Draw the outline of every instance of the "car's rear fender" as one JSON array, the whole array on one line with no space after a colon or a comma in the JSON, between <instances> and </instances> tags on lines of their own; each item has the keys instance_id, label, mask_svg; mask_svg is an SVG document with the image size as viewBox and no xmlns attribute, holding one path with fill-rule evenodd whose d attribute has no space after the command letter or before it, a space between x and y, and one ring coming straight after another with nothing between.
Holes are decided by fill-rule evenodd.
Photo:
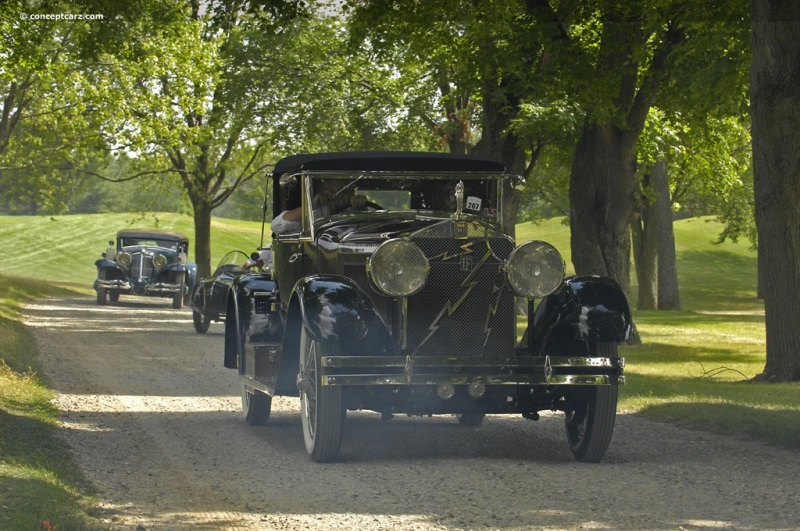
<instances>
[{"instance_id":1,"label":"car's rear fender","mask_svg":"<svg viewBox=\"0 0 800 531\"><path fill-rule=\"evenodd\" d=\"M395 355L395 348L389 331L369 297L351 278L335 275L315 275L300 279L295 286L289 303L282 352L278 392L296 393L296 379L299 361L299 342L301 327L305 328L311 339L324 343L335 343L350 356L366 356Z\"/></svg>"},{"instance_id":2,"label":"car's rear fender","mask_svg":"<svg viewBox=\"0 0 800 531\"><path fill-rule=\"evenodd\" d=\"M543 299L534 313L531 338L532 352L539 355L544 354L544 346L573 343L577 341L586 343L603 342L622 342L629 339L632 327L632 319L629 305L624 293L618 284L611 278L592 276L568 277L557 291Z\"/></svg>"}]
</instances>

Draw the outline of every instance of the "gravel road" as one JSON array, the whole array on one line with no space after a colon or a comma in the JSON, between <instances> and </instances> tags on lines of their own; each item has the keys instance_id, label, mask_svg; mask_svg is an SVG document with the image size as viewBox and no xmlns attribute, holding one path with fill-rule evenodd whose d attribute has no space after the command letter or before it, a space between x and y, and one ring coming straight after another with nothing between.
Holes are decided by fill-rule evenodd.
<instances>
[{"instance_id":1,"label":"gravel road","mask_svg":"<svg viewBox=\"0 0 800 531\"><path fill-rule=\"evenodd\" d=\"M575 463L567 447L561 415L552 414L535 423L518 417L490 416L480 428L461 428L453 417L398 418L385 422L375 413L348 413L340 462L316 465L307 458L302 440L297 399L275 399L269 426L247 427L241 415L240 383L236 372L222 368L223 324L213 323L207 335L195 334L189 310L172 310L168 299L124 298L117 304L99 308L91 298L44 299L26 307L26 322L34 331L42 354L45 373L58 392L57 405L63 411L61 431L89 479L99 488L100 515L112 529L503 529L708 529L800 529L800 452L651 422L634 415L620 414L608 457L601 465Z\"/></svg>"}]
</instances>

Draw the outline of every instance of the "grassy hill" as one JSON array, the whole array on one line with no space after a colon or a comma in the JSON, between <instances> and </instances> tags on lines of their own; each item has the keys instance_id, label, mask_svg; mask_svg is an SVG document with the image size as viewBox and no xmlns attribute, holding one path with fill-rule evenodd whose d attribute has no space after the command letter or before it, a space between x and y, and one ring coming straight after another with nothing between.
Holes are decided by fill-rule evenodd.
<instances>
[{"instance_id":1,"label":"grassy hill","mask_svg":"<svg viewBox=\"0 0 800 531\"><path fill-rule=\"evenodd\" d=\"M0 216L0 243L4 252L0 260L0 270L4 275L36 278L91 287L96 275L94 263L108 247L107 242L114 239L117 231L124 228L155 228L176 230L185 233L190 239L190 260L193 260L194 225L191 216L169 213L152 213L144 217L134 214L117 213L58 216ZM214 218L211 229L212 268L228 251L237 249L250 253L260 243L261 223Z\"/></svg>"},{"instance_id":2,"label":"grassy hill","mask_svg":"<svg viewBox=\"0 0 800 531\"><path fill-rule=\"evenodd\" d=\"M730 310L732 305L749 311L754 307L763 309L756 297L757 275L757 261L756 252L750 249L748 242L714 244L722 229L722 225L709 216L676 221L674 225L681 302L684 310L705 311L716 311L722 303ZM517 241L534 239L547 241L556 247L565 259L567 266L567 274L575 274L572 266L568 225L564 223L564 218L556 218L535 223L530 222L517 225ZM636 276L631 270L632 291L632 302L636 301Z\"/></svg>"}]
</instances>

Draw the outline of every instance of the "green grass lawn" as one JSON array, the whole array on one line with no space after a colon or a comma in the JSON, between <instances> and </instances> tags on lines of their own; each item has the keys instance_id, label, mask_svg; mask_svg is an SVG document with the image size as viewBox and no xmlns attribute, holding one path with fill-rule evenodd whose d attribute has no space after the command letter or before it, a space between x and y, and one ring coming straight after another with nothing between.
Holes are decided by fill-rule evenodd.
<instances>
[{"instance_id":1,"label":"green grass lawn","mask_svg":"<svg viewBox=\"0 0 800 531\"><path fill-rule=\"evenodd\" d=\"M54 393L41 378L35 339L22 323L18 308L25 302L44 295L61 295L73 292L58 286L33 280L0 276L0 529L6 530L71 529L101 529L99 522L90 516L92 487L84 479L72 458L66 443L57 437L55 429L59 412L51 403Z\"/></svg>"},{"instance_id":2,"label":"green grass lawn","mask_svg":"<svg viewBox=\"0 0 800 531\"><path fill-rule=\"evenodd\" d=\"M642 345L622 347L621 352L626 358L626 384L621 391L620 410L701 429L755 438L772 443L800 448L800 384L771 384L747 382L764 369L766 352L763 303L756 298L757 258L747 242L713 244L722 227L710 218L694 218L675 222L675 232L682 311L634 311L634 319L642 339ZM569 275L571 270L568 227L558 218L536 224L526 223L517 226L517 240L540 239L552 243L565 257ZM637 300L634 274L631 301Z\"/></svg>"},{"instance_id":3,"label":"green grass lawn","mask_svg":"<svg viewBox=\"0 0 800 531\"><path fill-rule=\"evenodd\" d=\"M194 227L192 218L186 215L167 213L152 213L144 216L123 213L58 216L0 216L0 241L3 246L3 254L0 258L0 270L3 275L41 278L57 282L69 283L91 287L97 275L94 263L108 247L108 241L116 239L116 231L125 228L155 228L175 230L185 233L190 239L190 260L193 260ZM261 223L214 218L211 227L212 269L229 250L241 250L249 254L259 245L261 236Z\"/></svg>"},{"instance_id":4,"label":"green grass lawn","mask_svg":"<svg viewBox=\"0 0 800 531\"><path fill-rule=\"evenodd\" d=\"M677 221L675 227L682 311L633 311L643 344L621 347L626 360L627 382L620 395L619 411L696 428L800 448L800 384L770 384L749 382L765 365L765 337L763 303L756 298L756 255L745 242L713 245L721 225L706 218ZM43 522L58 513L60 528L93 528L94 522L84 511L90 491L69 457L65 446L53 435L58 412L49 404L53 393L37 375L36 344L19 319L19 305L26 300L66 289L89 295L95 275L94 263L118 229L128 227L155 227L185 231L193 241L194 233L190 217L174 214L150 214L143 220L127 213L54 217L0 217L0 242L3 250L0 265L0 321L0 523L0 529L40 529ZM249 252L259 244L261 223L216 219L212 223L212 265L233 248ZM563 254L571 274L568 227L559 218L535 224L525 223L517 227L517 240L540 239L552 243ZM635 283L631 300L637 300Z\"/></svg>"}]
</instances>

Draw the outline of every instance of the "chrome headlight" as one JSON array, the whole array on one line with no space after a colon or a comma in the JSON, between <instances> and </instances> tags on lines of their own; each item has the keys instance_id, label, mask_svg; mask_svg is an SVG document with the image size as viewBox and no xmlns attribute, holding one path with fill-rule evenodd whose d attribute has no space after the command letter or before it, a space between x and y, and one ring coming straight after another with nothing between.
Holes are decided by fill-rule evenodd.
<instances>
[{"instance_id":1,"label":"chrome headlight","mask_svg":"<svg viewBox=\"0 0 800 531\"><path fill-rule=\"evenodd\" d=\"M153 258L153 265L157 268L159 269L163 267L167 264L167 257L162 254L156 253Z\"/></svg>"},{"instance_id":2,"label":"chrome headlight","mask_svg":"<svg viewBox=\"0 0 800 531\"><path fill-rule=\"evenodd\" d=\"M424 287L429 271L429 263L421 249L410 241L403 239L392 239L381 244L367 261L366 269L374 285L383 293L391 297L402 297L411 295Z\"/></svg>"},{"instance_id":3,"label":"chrome headlight","mask_svg":"<svg viewBox=\"0 0 800 531\"><path fill-rule=\"evenodd\" d=\"M518 295L528 298L536 298L543 297L555 291L564 279L565 269L564 260L558 251L550 244L540 241L530 241L524 243L515 249L509 257L506 268L509 281Z\"/></svg>"},{"instance_id":4,"label":"chrome headlight","mask_svg":"<svg viewBox=\"0 0 800 531\"><path fill-rule=\"evenodd\" d=\"M117 257L117 262L121 265L125 267L129 266L130 265L132 261L132 257L129 253L125 252L120 252Z\"/></svg>"}]
</instances>

